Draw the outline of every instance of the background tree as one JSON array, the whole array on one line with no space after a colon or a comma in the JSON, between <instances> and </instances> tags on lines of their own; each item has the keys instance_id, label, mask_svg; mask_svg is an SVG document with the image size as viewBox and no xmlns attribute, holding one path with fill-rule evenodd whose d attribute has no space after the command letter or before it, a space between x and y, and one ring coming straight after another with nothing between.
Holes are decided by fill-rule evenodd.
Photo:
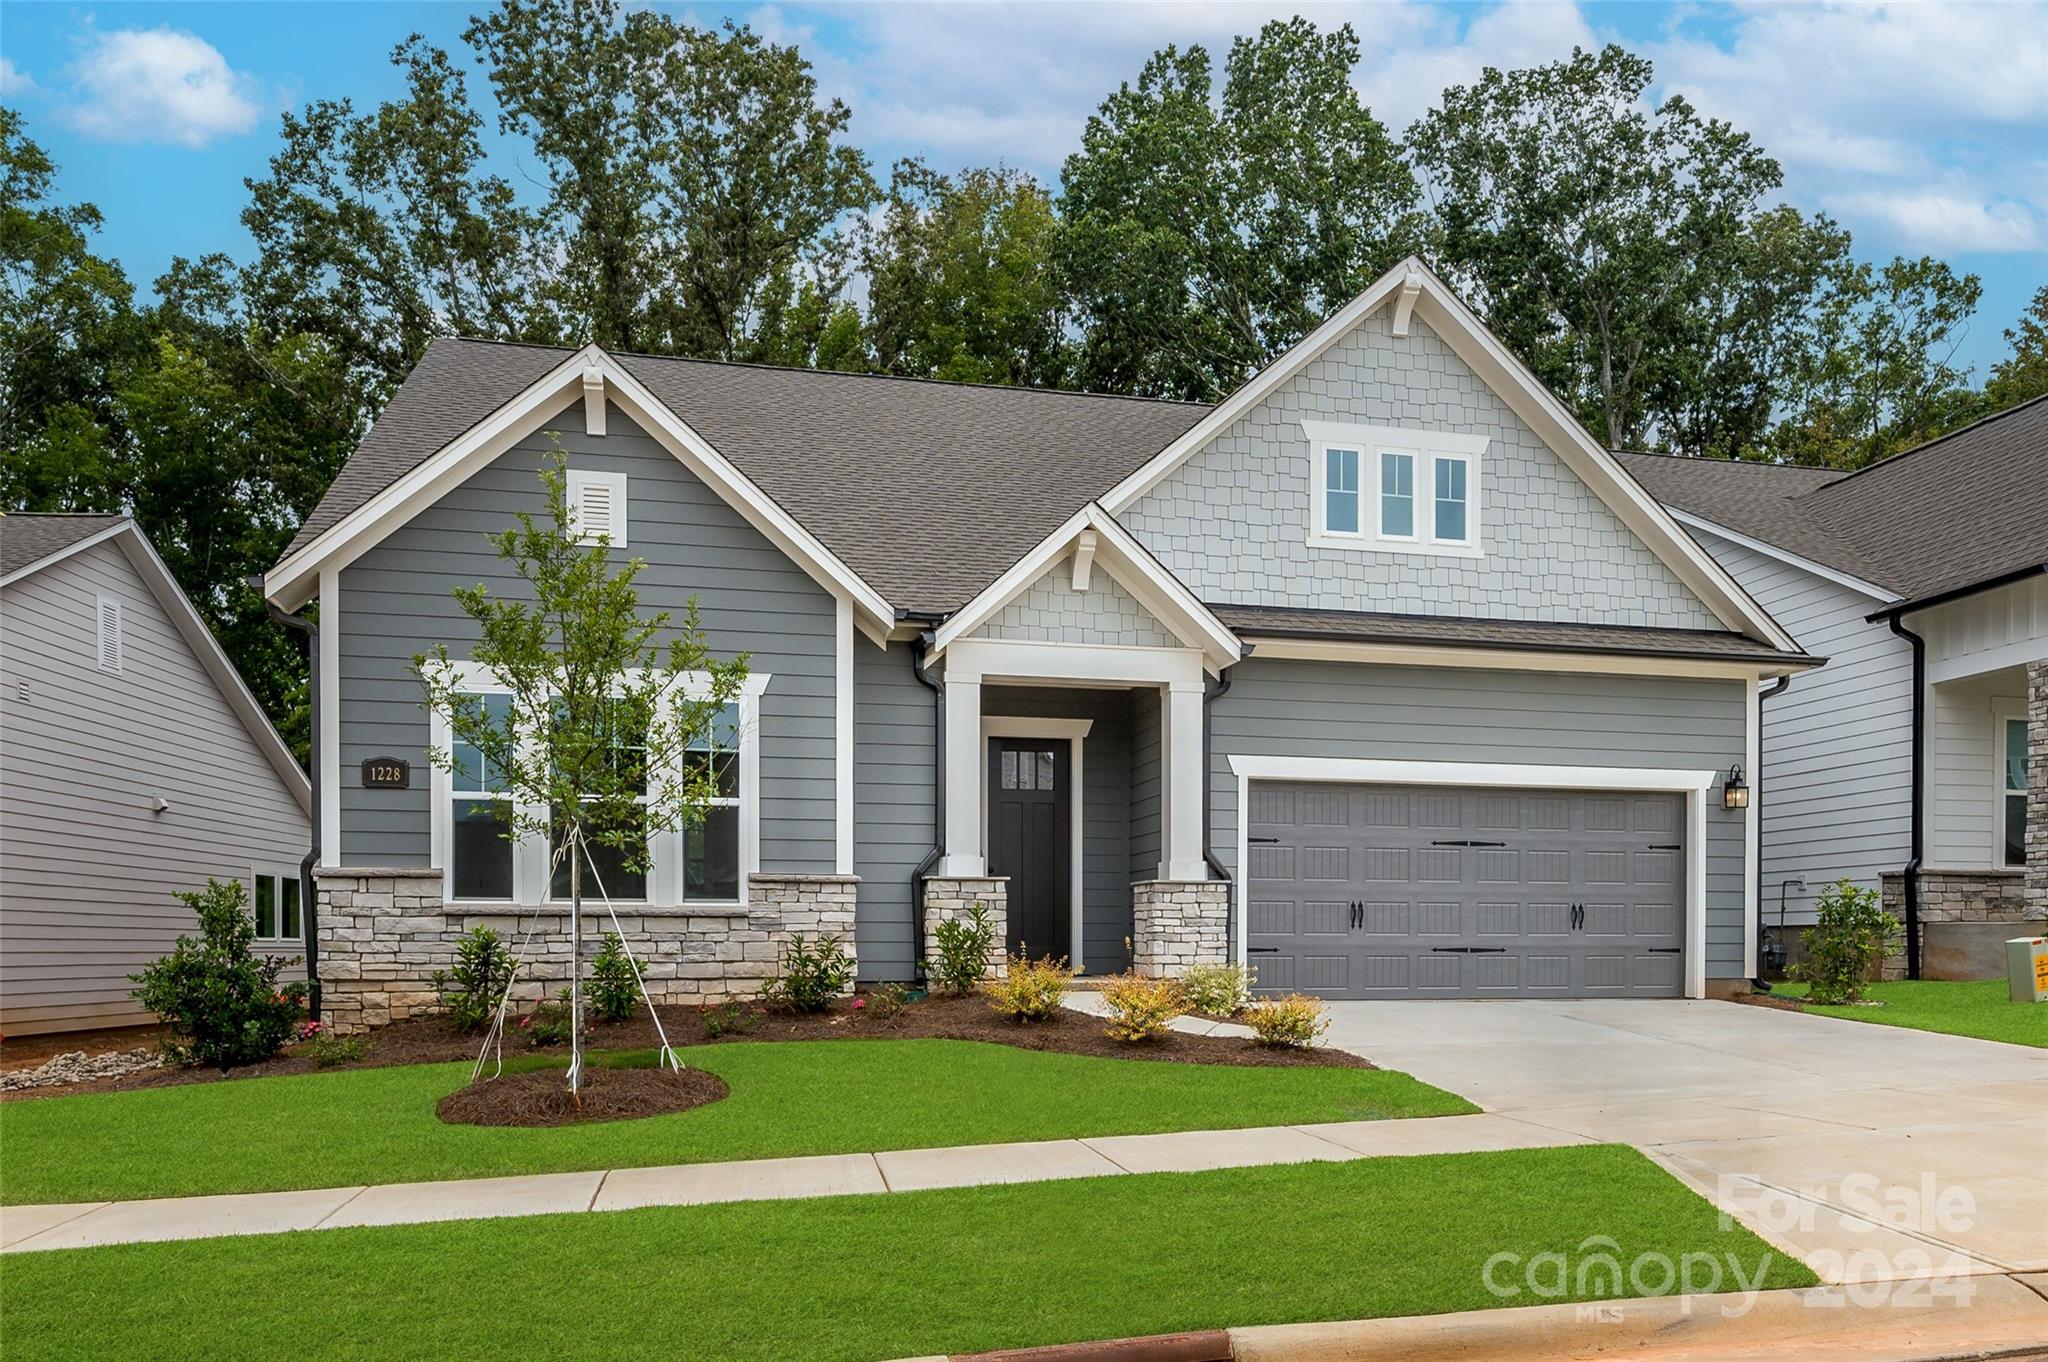
<instances>
[{"instance_id":1,"label":"background tree","mask_svg":"<svg viewBox=\"0 0 2048 1362\"><path fill-rule=\"evenodd\" d=\"M447 716L452 746L430 754L436 766L453 771L459 744L476 750L487 778L511 799L493 801L509 836L542 835L569 873L572 1048L569 1089L579 1091L582 1027L580 938L586 873L646 870L651 836L703 820L725 773L690 747L712 730L745 681L746 657L722 660L710 653L693 598L679 623L666 612L642 614L634 581L645 563L636 557L614 568L608 535L586 544L575 529L567 497L567 458L558 448L541 469L546 518L519 512L516 526L487 537L521 582L523 599L493 597L484 585L454 589L455 599L479 630L468 657L509 693L510 705L495 712L482 697L466 691L445 643L413 659L430 709ZM700 688L684 685L692 672L705 678Z\"/></svg>"},{"instance_id":2,"label":"background tree","mask_svg":"<svg viewBox=\"0 0 2048 1362\"><path fill-rule=\"evenodd\" d=\"M2014 327L2003 333L2013 353L1993 367L1984 395L1988 410L1995 412L2048 393L2048 285L2042 285L2034 294L2029 306Z\"/></svg>"},{"instance_id":3,"label":"background tree","mask_svg":"<svg viewBox=\"0 0 2048 1362\"><path fill-rule=\"evenodd\" d=\"M1227 59L1222 91L1212 102L1211 58L1202 47L1161 49L1090 118L1062 176L1060 259L1080 315L1079 385L1093 389L1214 401L1301 337L1414 246L1417 190L1392 138L1358 98L1350 79L1359 45L1348 24L1327 34L1301 18L1268 23L1256 37L1237 39Z\"/></svg>"}]
</instances>

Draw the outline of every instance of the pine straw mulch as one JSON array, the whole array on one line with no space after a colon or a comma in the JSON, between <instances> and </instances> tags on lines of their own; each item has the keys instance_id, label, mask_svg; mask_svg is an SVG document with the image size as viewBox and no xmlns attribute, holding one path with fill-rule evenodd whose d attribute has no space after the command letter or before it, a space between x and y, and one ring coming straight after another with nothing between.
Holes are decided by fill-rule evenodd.
<instances>
[{"instance_id":1,"label":"pine straw mulch","mask_svg":"<svg viewBox=\"0 0 2048 1362\"><path fill-rule=\"evenodd\" d=\"M587 1067L580 1095L572 1096L566 1089L563 1071L553 1068L503 1074L456 1090L437 1103L436 1114L442 1122L497 1127L547 1127L629 1120L685 1111L724 1099L730 1090L719 1076L694 1067L677 1073L665 1068L613 1068Z\"/></svg>"},{"instance_id":2,"label":"pine straw mulch","mask_svg":"<svg viewBox=\"0 0 2048 1362\"><path fill-rule=\"evenodd\" d=\"M1108 1038L1103 1019L1069 1009L1042 1023L1016 1023L993 1011L985 997L933 997L907 1004L894 1017L880 1017L863 999L838 1001L824 1014L789 1014L745 1004L732 1008L663 1005L659 1014L675 1046L794 1040L955 1039L1003 1044L1025 1049L1135 1060L1269 1067L1378 1067L1367 1059L1343 1050L1268 1048L1243 1038L1190 1035L1178 1032L1136 1044ZM363 1059L330 1071L476 1059L483 1037L461 1032L437 1016L393 1023L370 1033L371 1047ZM86 1092L102 1093L236 1079L322 1072L310 1057L310 1046L298 1045L263 1063L229 1070L154 1069L116 1079L16 1091L0 1096L0 1103ZM631 1021L591 1026L586 1043L590 1051L652 1049L661 1043L643 1005ZM566 1055L566 1046L529 1050L516 1027L507 1026L504 1054ZM741 1029L708 1034L706 1014L740 1017Z\"/></svg>"}]
</instances>

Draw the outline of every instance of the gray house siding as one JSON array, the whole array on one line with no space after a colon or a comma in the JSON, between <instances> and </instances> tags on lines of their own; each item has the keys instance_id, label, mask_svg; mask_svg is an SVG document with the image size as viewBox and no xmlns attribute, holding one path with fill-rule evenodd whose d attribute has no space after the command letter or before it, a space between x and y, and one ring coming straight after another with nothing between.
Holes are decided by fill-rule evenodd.
<instances>
[{"instance_id":1,"label":"gray house siding","mask_svg":"<svg viewBox=\"0 0 2048 1362\"><path fill-rule=\"evenodd\" d=\"M1745 691L1740 681L1389 667L1253 657L1234 668L1232 689L1212 705L1210 849L1237 875L1238 785L1229 763L1231 756L1258 755L1725 770L1744 756L1746 736ZM1744 977L1745 831L1743 816L1708 801L1705 974L1709 979Z\"/></svg>"},{"instance_id":2,"label":"gray house siding","mask_svg":"<svg viewBox=\"0 0 2048 1362\"><path fill-rule=\"evenodd\" d=\"M628 542L619 554L647 561L638 583L643 606L680 614L695 596L709 644L720 654L749 653L753 671L773 674L760 706L761 864L765 871L830 873L835 863L834 604L832 597L616 407L607 412L607 436L587 436L579 404L551 423L575 466L628 477ZM480 583L509 594L519 585L483 536L513 524L516 510L540 511L538 469L552 442L543 434L524 440L340 572L341 864L421 866L430 863L429 789L425 776L429 726L411 659L435 642L445 641L455 657L465 656L476 630L449 594L454 585ZM361 761L376 754L409 757L419 771L409 791L365 790L360 779Z\"/></svg>"},{"instance_id":3,"label":"gray house siding","mask_svg":"<svg viewBox=\"0 0 2048 1362\"><path fill-rule=\"evenodd\" d=\"M1883 872L1903 867L1910 849L1912 678L1910 645L1866 617L1879 604L1871 596L1703 531L1700 542L1810 653L1829 659L1824 667L1796 675L1787 689L1763 703L1763 776L1758 788L1763 848L1760 893L1767 921L1776 922L1781 885L1802 878L1806 887L1789 887L1782 897L1790 923L1811 922L1815 898L1827 884L1844 876L1874 890Z\"/></svg>"},{"instance_id":4,"label":"gray house siding","mask_svg":"<svg viewBox=\"0 0 2048 1362\"><path fill-rule=\"evenodd\" d=\"M1204 601L1495 618L1558 619L1607 624L1713 629L1723 627L1678 579L1440 338L1418 319L1407 338L1393 339L1384 308L1267 397L1124 513L1121 521ZM1402 427L1489 437L1479 464L1479 525L1485 556L1462 558L1310 546L1310 455L1303 419Z\"/></svg>"},{"instance_id":5,"label":"gray house siding","mask_svg":"<svg viewBox=\"0 0 2048 1362\"><path fill-rule=\"evenodd\" d=\"M1164 693L1155 689L1132 692L1130 841L1130 876L1133 882L1157 878L1163 857L1162 745Z\"/></svg>"},{"instance_id":6,"label":"gray house siding","mask_svg":"<svg viewBox=\"0 0 2048 1362\"><path fill-rule=\"evenodd\" d=\"M916 952L911 876L934 846L934 694L912 675L912 648L899 642L879 650L863 640L855 640L855 869L860 878L857 893L856 939L860 976L863 981L907 980L915 976Z\"/></svg>"},{"instance_id":7,"label":"gray house siding","mask_svg":"<svg viewBox=\"0 0 2048 1362\"><path fill-rule=\"evenodd\" d=\"M120 547L110 541L81 551L7 587L0 597L0 965L0 1030L13 1035L150 1021L131 1000L129 974L171 949L178 934L195 930L195 918L172 894L202 888L208 878L249 882L255 871L294 876L311 840L306 814ZM121 602L124 661L118 674L97 669L96 597L103 593Z\"/></svg>"},{"instance_id":8,"label":"gray house siding","mask_svg":"<svg viewBox=\"0 0 2048 1362\"><path fill-rule=\"evenodd\" d=\"M1180 640L1162 625L1105 570L1096 569L1086 592L1073 589L1071 560L1063 558L978 631L977 637L1004 640L1031 640L1070 643L1160 647L1182 647Z\"/></svg>"}]
</instances>

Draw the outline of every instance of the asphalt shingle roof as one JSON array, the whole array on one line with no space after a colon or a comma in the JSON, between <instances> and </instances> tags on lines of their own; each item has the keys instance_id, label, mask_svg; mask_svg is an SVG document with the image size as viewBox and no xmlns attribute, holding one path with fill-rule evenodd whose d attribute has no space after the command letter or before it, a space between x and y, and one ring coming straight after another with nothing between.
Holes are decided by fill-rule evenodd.
<instances>
[{"instance_id":1,"label":"asphalt shingle roof","mask_svg":"<svg viewBox=\"0 0 2048 1362\"><path fill-rule=\"evenodd\" d=\"M1297 638L1352 642L1496 648L1552 652L1575 652L1734 661L1795 661L1816 665L1825 660L1785 651L1732 632L1537 621L1491 619L1218 604L1209 607L1233 631L1248 637Z\"/></svg>"},{"instance_id":2,"label":"asphalt shingle roof","mask_svg":"<svg viewBox=\"0 0 2048 1362\"><path fill-rule=\"evenodd\" d=\"M123 521L127 517L119 513L38 513L16 512L0 516L0 575L9 575Z\"/></svg>"}]
</instances>

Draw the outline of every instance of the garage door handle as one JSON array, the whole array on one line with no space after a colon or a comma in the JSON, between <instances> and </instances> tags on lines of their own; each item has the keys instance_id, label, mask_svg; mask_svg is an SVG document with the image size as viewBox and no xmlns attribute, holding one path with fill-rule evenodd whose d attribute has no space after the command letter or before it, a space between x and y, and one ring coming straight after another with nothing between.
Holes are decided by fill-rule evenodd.
<instances>
[{"instance_id":1,"label":"garage door handle","mask_svg":"<svg viewBox=\"0 0 2048 1362\"><path fill-rule=\"evenodd\" d=\"M1352 913L1351 918L1351 926L1354 930L1362 928L1364 924L1364 909L1362 901L1354 901L1351 906Z\"/></svg>"},{"instance_id":2,"label":"garage door handle","mask_svg":"<svg viewBox=\"0 0 2048 1362\"><path fill-rule=\"evenodd\" d=\"M1570 930L1578 930L1583 927L1584 917L1584 904L1572 904L1570 911Z\"/></svg>"}]
</instances>

